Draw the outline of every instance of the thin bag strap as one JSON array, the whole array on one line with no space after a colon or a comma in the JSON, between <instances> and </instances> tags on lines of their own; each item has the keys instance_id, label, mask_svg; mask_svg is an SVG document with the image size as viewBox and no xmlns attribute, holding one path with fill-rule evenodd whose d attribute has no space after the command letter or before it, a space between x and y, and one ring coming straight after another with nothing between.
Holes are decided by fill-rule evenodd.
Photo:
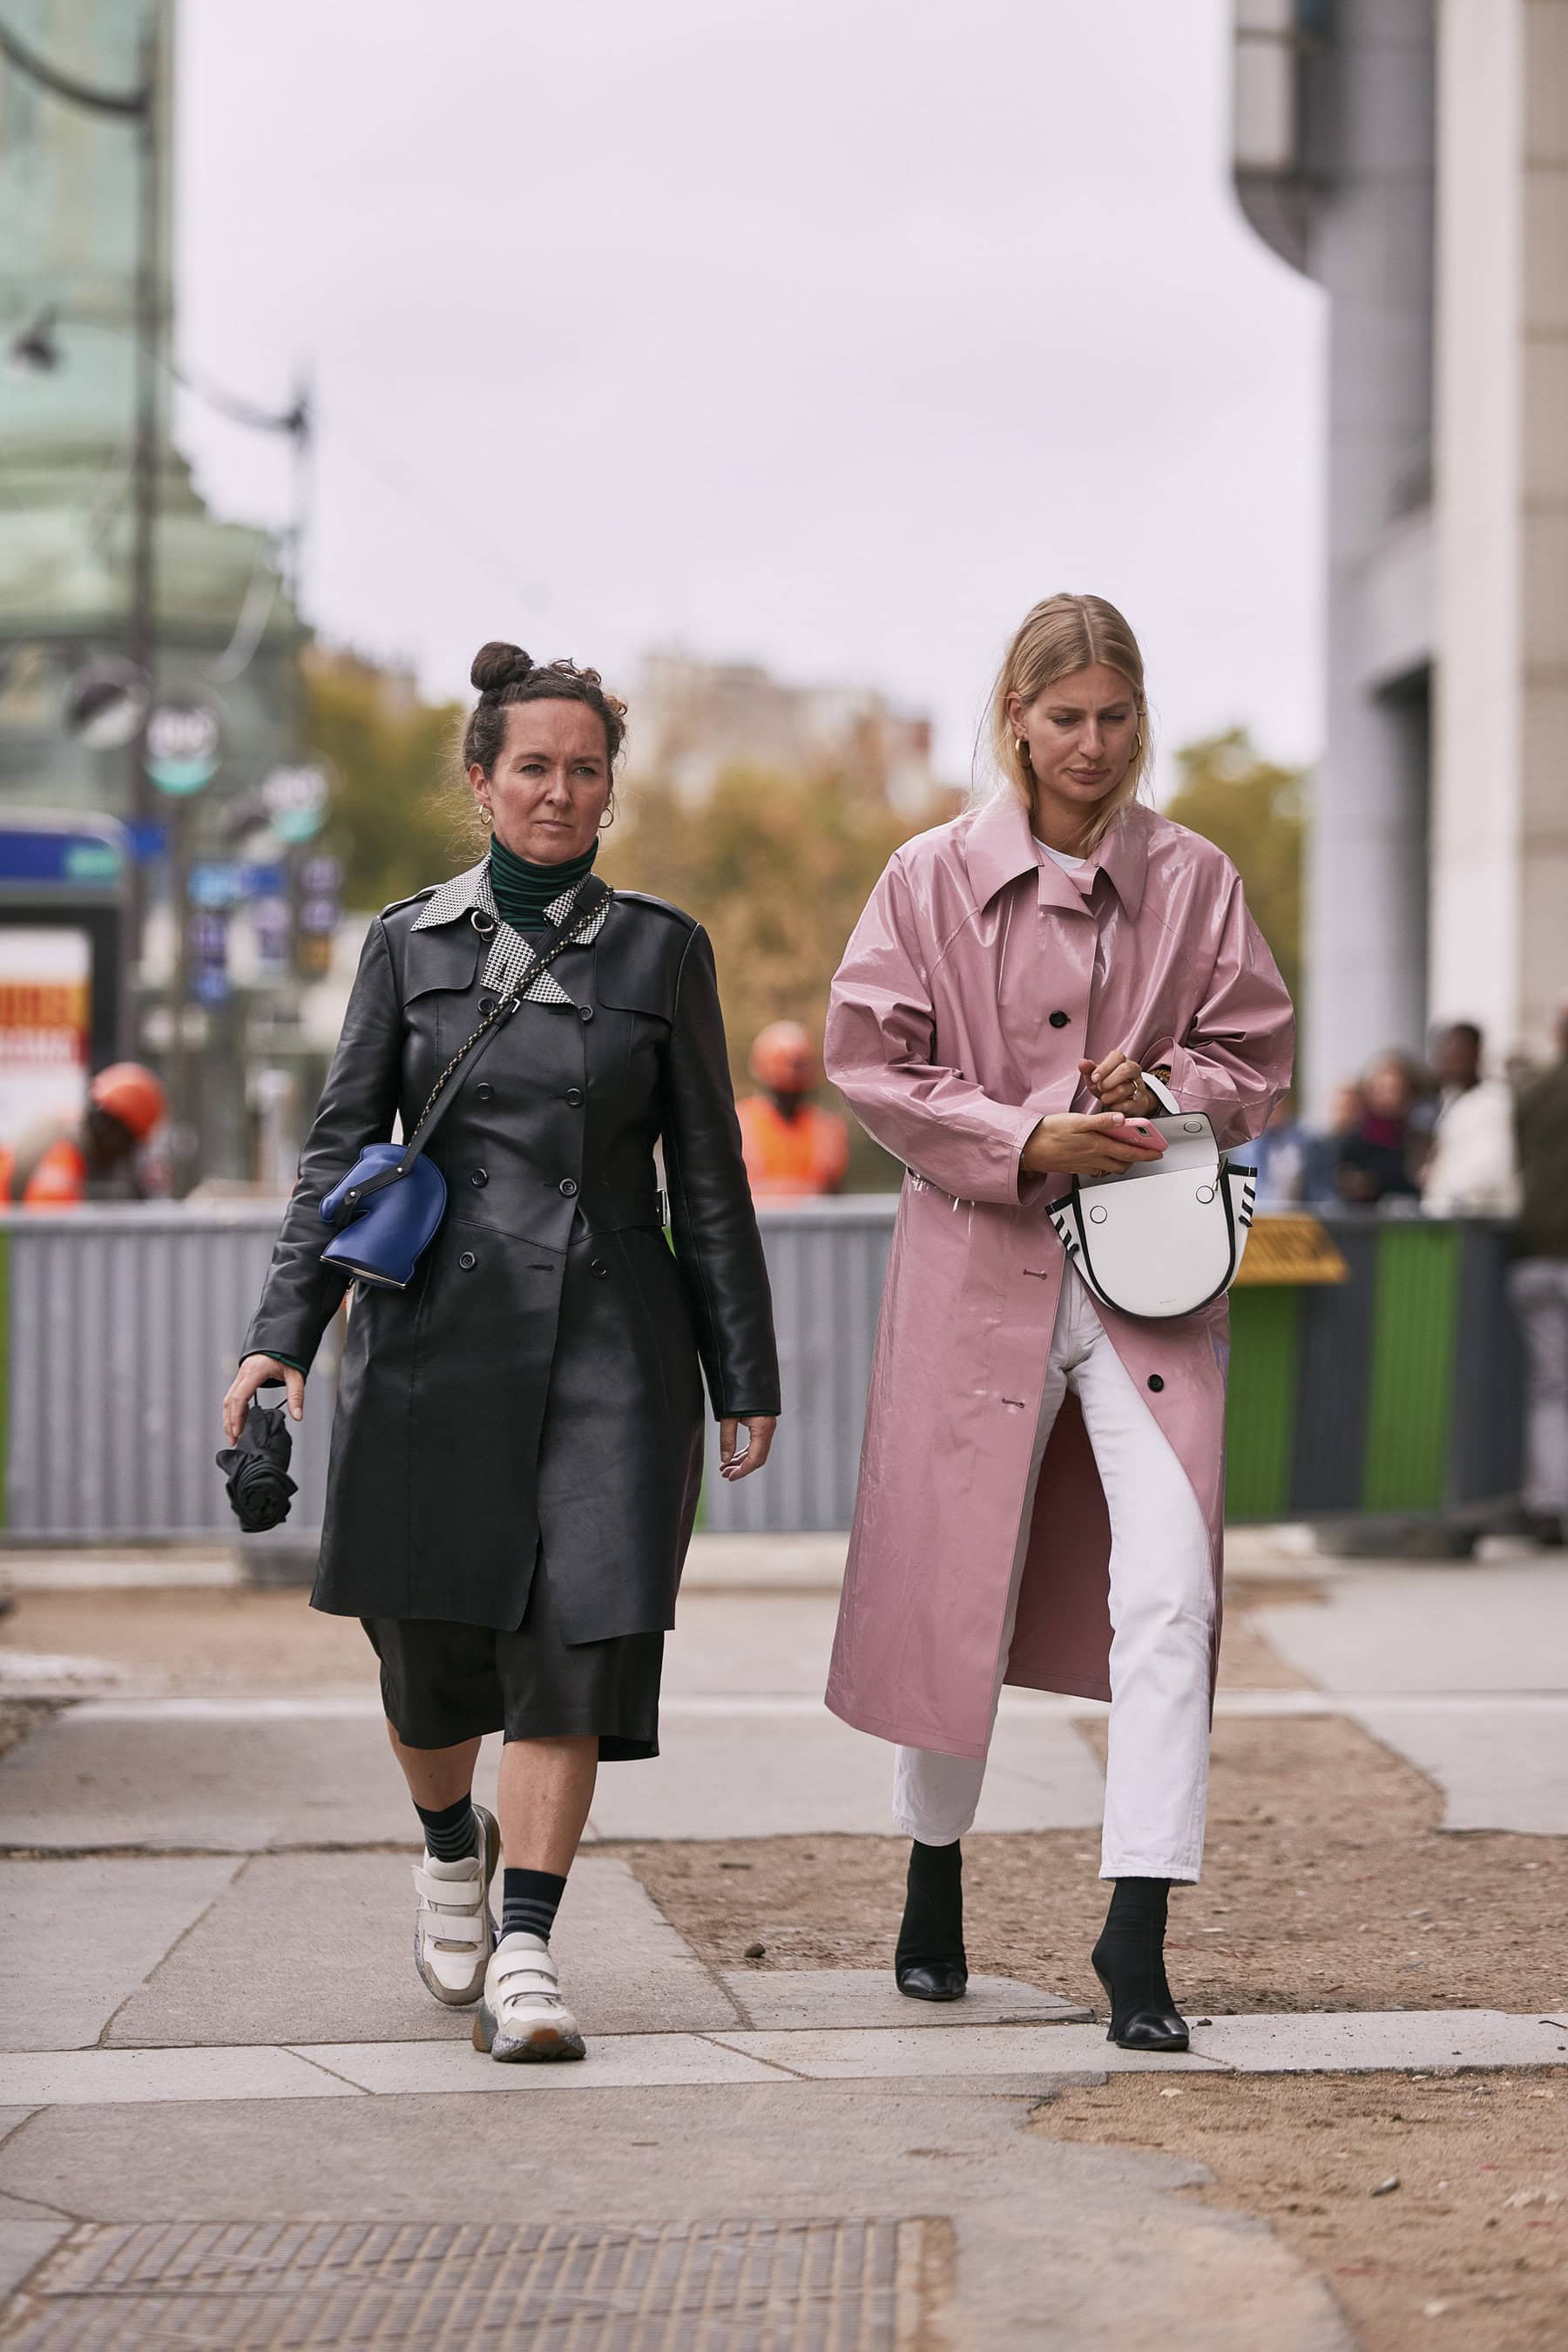
<instances>
[{"instance_id":1,"label":"thin bag strap","mask_svg":"<svg viewBox=\"0 0 1568 2352\"><path fill-rule=\"evenodd\" d=\"M405 1177L428 1144L460 1089L454 1082L460 1068L466 1077L487 1049L500 1027L522 1001L529 987L565 948L573 944L615 896L610 887L590 875L561 925L547 927L542 946L535 950L532 961L518 976L506 993L457 1052L437 1078L402 1156L396 1163L354 1187L344 1202L357 1210L368 1197Z\"/></svg>"}]
</instances>

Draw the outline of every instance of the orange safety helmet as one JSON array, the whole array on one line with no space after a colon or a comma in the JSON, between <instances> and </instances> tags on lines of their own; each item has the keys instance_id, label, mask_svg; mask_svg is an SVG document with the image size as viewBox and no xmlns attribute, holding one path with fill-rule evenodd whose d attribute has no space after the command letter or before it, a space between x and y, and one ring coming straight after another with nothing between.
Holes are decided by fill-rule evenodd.
<instances>
[{"instance_id":1,"label":"orange safety helmet","mask_svg":"<svg viewBox=\"0 0 1568 2352\"><path fill-rule=\"evenodd\" d=\"M816 1085L821 1075L817 1054L808 1032L798 1023L780 1020L765 1026L753 1042L749 1065L752 1074L762 1087L775 1093L805 1095Z\"/></svg>"},{"instance_id":2,"label":"orange safety helmet","mask_svg":"<svg viewBox=\"0 0 1568 2352\"><path fill-rule=\"evenodd\" d=\"M163 1085L151 1070L132 1061L108 1066L93 1078L89 1093L91 1105L117 1120L137 1141L145 1140L166 1115L167 1100Z\"/></svg>"}]
</instances>

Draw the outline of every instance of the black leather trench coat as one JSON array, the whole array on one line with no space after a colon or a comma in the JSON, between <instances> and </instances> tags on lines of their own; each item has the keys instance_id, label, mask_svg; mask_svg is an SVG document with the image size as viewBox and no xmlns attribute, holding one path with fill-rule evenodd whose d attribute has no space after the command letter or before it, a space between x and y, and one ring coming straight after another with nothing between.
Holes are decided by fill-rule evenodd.
<instances>
[{"instance_id":1,"label":"black leather trench coat","mask_svg":"<svg viewBox=\"0 0 1568 2352\"><path fill-rule=\"evenodd\" d=\"M669 1628L702 1469L701 1367L716 1417L777 1412L780 1400L769 1287L733 1108L712 952L703 929L665 901L616 894L595 940L565 950L550 968L568 1003L523 1003L492 1040L429 1147L449 1186L446 1219L405 1292L359 1286L347 1320L314 1605L330 1612L447 1620L507 1629L521 1623L542 1542L563 1630L571 1643ZM395 1113L410 1132L437 1076L493 1001L483 983L491 919L469 901L428 926L463 890L451 884L389 908L371 926L331 1067L246 1348L309 1365L343 1293L342 1277L322 1265L319 1202L367 1144L390 1139ZM674 1252L666 1242L653 1152L661 1140Z\"/></svg>"}]
</instances>

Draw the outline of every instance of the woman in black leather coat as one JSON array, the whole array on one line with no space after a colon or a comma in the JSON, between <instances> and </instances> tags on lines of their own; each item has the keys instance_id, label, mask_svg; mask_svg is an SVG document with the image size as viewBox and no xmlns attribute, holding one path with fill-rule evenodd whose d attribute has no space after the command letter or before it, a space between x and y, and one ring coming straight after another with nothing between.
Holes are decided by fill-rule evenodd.
<instances>
[{"instance_id":1,"label":"woman in black leather coat","mask_svg":"<svg viewBox=\"0 0 1568 2352\"><path fill-rule=\"evenodd\" d=\"M475 2041L499 2057L581 2056L584 2044L557 1987L548 1933L585 1821L598 1761L657 1754L659 1668L701 1480L704 1372L730 1479L765 1462L780 1402L768 1282L742 1156L711 951L701 928L665 901L617 891L574 943L538 973L459 1093L429 1149L449 1188L446 1216L405 1291L360 1286L351 1307L338 1397L315 1607L361 1617L378 1653L391 1739L426 1828L415 1958L428 1989L453 2006L482 2000ZM527 942L567 923L608 814L625 713L592 672L491 645L477 658L464 759L491 855L469 872L387 909L371 927L335 1056L224 1419L232 1442L258 1388L284 1383L296 1419L315 1348L342 1298L343 1276L323 1264L320 1202L370 1143L411 1131L440 1072L532 958ZM499 1823L468 1795L480 1737L503 1730ZM495 1942L487 1894L500 1846L507 1864L500 1939ZM653 1157L661 1144L672 1255Z\"/></svg>"}]
</instances>

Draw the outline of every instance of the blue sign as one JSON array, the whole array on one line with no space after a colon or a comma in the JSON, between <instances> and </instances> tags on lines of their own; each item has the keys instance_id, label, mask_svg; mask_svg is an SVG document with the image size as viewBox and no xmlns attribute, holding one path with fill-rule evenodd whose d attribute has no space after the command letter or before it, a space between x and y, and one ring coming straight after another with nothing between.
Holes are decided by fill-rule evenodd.
<instances>
[{"instance_id":1,"label":"blue sign","mask_svg":"<svg viewBox=\"0 0 1568 2352\"><path fill-rule=\"evenodd\" d=\"M202 908L220 910L236 906L246 894L246 867L237 863L208 863L193 866L189 876L188 894L192 906Z\"/></svg>"},{"instance_id":2,"label":"blue sign","mask_svg":"<svg viewBox=\"0 0 1568 2352\"><path fill-rule=\"evenodd\" d=\"M52 885L70 891L112 889L120 884L124 871L124 856L119 840L81 831L0 824L0 884Z\"/></svg>"},{"instance_id":3,"label":"blue sign","mask_svg":"<svg viewBox=\"0 0 1568 2352\"><path fill-rule=\"evenodd\" d=\"M138 865L155 864L167 854L170 829L166 820L134 821L128 826L132 857Z\"/></svg>"}]
</instances>

